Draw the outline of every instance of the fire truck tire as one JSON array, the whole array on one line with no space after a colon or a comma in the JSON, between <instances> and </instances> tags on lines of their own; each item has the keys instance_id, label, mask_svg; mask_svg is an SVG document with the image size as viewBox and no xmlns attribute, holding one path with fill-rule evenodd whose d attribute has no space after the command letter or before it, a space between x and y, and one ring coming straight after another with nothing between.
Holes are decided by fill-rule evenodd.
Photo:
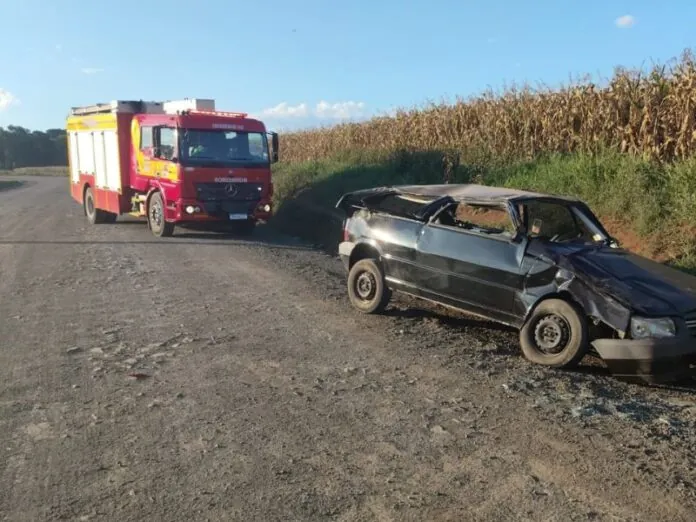
<instances>
[{"instance_id":1,"label":"fire truck tire","mask_svg":"<svg viewBox=\"0 0 696 522\"><path fill-rule=\"evenodd\" d=\"M148 224L151 231L156 237L169 237L173 235L174 227L174 223L165 221L164 212L164 204L163 199L160 193L156 192L151 197L148 204Z\"/></svg>"},{"instance_id":2,"label":"fire truck tire","mask_svg":"<svg viewBox=\"0 0 696 522\"><path fill-rule=\"evenodd\" d=\"M83 199L83 207L85 215L90 224L100 224L110 222L115 222L117 215L98 209L95 205L93 192L91 187L86 187Z\"/></svg>"}]
</instances>

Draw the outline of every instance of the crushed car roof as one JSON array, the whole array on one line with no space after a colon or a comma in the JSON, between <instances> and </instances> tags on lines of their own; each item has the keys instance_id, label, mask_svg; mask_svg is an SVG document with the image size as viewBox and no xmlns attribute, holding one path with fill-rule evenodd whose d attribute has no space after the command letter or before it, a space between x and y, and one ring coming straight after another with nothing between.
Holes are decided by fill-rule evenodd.
<instances>
[{"instance_id":1,"label":"crushed car roof","mask_svg":"<svg viewBox=\"0 0 696 522\"><path fill-rule=\"evenodd\" d=\"M475 184L439 184L435 185L403 185L387 187L393 191L399 193L438 198L448 196L456 200L466 200L468 199L480 201L504 201L521 198L549 198L572 201L577 201L576 199L567 197L521 190L503 187L490 186Z\"/></svg>"},{"instance_id":2,"label":"crushed car roof","mask_svg":"<svg viewBox=\"0 0 696 522\"><path fill-rule=\"evenodd\" d=\"M434 200L445 197L449 197L457 201L465 200L470 201L496 203L502 203L510 200L530 198L545 198L573 202L580 202L577 198L520 190L504 187L489 186L477 184L425 184L423 185L407 185L381 186L349 192L343 195L336 206L340 207L343 202L350 201L354 202L381 195L396 194L418 198Z\"/></svg>"}]
</instances>

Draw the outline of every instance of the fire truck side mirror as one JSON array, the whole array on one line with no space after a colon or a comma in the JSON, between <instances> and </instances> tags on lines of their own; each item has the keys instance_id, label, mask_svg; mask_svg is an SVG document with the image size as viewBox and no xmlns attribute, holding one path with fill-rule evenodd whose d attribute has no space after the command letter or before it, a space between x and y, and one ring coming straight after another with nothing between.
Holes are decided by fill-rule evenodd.
<instances>
[{"instance_id":1,"label":"fire truck side mirror","mask_svg":"<svg viewBox=\"0 0 696 522\"><path fill-rule=\"evenodd\" d=\"M271 133L272 145L272 157L271 162L274 163L278 162L279 158L279 143L278 134L274 132Z\"/></svg>"}]
</instances>

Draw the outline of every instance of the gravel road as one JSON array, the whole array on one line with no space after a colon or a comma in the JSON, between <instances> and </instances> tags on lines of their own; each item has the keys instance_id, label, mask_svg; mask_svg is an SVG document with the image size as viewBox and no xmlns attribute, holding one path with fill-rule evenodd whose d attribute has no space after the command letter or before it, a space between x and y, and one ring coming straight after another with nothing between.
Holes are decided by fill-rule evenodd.
<instances>
[{"instance_id":1,"label":"gravel road","mask_svg":"<svg viewBox=\"0 0 696 522\"><path fill-rule=\"evenodd\" d=\"M91 228L69 195L66 179L27 177L24 185L0 192L0 514L7 520L342 520L597 520L696 521L696 386L651 388L618 382L593 362L574 372L549 371L524 362L512 331L399 296L384 316L362 316L347 302L342 265L337 259L263 226L247 241L177 230L176 237L157 241L142 223L127 221Z\"/></svg>"}]
</instances>

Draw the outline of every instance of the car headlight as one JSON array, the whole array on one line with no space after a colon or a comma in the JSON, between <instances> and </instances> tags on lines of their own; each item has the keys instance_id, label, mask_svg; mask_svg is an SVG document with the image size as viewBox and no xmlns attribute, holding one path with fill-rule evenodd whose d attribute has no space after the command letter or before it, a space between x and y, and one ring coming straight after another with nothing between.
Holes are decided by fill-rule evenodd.
<instances>
[{"instance_id":1,"label":"car headlight","mask_svg":"<svg viewBox=\"0 0 696 522\"><path fill-rule=\"evenodd\" d=\"M633 339L656 338L663 338L674 337L676 332L675 322L669 318L652 318L632 317L630 326L631 336Z\"/></svg>"}]
</instances>

